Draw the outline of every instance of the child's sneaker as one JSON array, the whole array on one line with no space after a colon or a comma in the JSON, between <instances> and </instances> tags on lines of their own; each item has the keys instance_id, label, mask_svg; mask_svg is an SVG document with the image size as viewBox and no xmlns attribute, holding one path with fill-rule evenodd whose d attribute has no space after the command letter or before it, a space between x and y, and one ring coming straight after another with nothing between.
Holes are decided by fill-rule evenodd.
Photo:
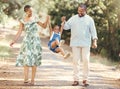
<instances>
[{"instance_id":1,"label":"child's sneaker","mask_svg":"<svg viewBox=\"0 0 120 89\"><path fill-rule=\"evenodd\" d=\"M66 42L64 40L60 40L60 42L59 46L61 46Z\"/></svg>"},{"instance_id":2,"label":"child's sneaker","mask_svg":"<svg viewBox=\"0 0 120 89\"><path fill-rule=\"evenodd\" d=\"M68 58L70 55L70 53L66 53L64 56L64 59Z\"/></svg>"}]
</instances>

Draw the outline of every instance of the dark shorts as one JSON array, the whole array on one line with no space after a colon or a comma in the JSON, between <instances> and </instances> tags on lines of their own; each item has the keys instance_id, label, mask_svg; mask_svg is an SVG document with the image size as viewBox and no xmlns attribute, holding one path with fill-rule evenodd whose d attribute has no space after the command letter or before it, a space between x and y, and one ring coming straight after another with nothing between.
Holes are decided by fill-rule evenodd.
<instances>
[{"instance_id":1,"label":"dark shorts","mask_svg":"<svg viewBox=\"0 0 120 89\"><path fill-rule=\"evenodd\" d=\"M57 46L53 48L52 49L51 44L53 41L49 41L48 46L51 51L57 53L56 50L59 46L57 44Z\"/></svg>"}]
</instances>

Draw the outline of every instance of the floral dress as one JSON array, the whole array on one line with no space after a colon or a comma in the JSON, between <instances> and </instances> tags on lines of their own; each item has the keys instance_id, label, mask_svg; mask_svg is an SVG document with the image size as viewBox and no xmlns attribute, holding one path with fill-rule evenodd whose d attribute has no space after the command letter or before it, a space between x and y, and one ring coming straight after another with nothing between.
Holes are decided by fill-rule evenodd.
<instances>
[{"instance_id":1,"label":"floral dress","mask_svg":"<svg viewBox=\"0 0 120 89\"><path fill-rule=\"evenodd\" d=\"M39 66L41 64L41 60L42 56L41 53L42 51L40 39L38 31L39 30L37 22L39 22L37 21L39 20L34 17L32 17L32 19L30 21L26 22L22 19L21 21L24 25L25 36L24 36L22 44L20 50L19 54L16 61L16 66Z\"/></svg>"}]
</instances>

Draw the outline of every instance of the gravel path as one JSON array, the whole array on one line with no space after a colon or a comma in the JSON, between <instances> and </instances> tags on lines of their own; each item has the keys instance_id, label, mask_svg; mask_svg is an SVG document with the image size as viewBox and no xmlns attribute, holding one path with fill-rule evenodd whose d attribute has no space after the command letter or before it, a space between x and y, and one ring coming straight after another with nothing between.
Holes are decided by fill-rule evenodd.
<instances>
[{"instance_id":1,"label":"gravel path","mask_svg":"<svg viewBox=\"0 0 120 89\"><path fill-rule=\"evenodd\" d=\"M80 85L78 86L71 86L72 82L73 82L72 69L72 52L71 55L68 59L63 59L63 57L59 54L52 53L48 48L47 46L48 38L44 37L41 37L42 43L43 53L42 64L41 66L37 68L37 72L35 80L35 84L34 86L24 85L23 82L23 68L21 67L15 67L15 63L16 57L19 51L20 43L22 41L18 41L18 42L13 49L9 49L11 50L13 54L12 56L8 58L6 57L1 58L0 63L0 89L120 89L120 82L118 79L120 71L114 71L112 66L106 66L102 64L98 63L90 63L90 82L89 80L90 86L86 87L83 86L81 82L82 82L81 76L80 79ZM9 37L13 38L14 32L11 31L13 30L9 30L5 29L7 30L1 30L2 33L0 35L1 39L0 37L1 42L0 43L4 43L2 42L8 43L6 44L8 47L9 41L5 41L6 37L10 39ZM71 50L69 46L65 45L63 45L63 48L67 51L71 52ZM91 56L91 58L95 58L95 56Z\"/></svg>"}]
</instances>

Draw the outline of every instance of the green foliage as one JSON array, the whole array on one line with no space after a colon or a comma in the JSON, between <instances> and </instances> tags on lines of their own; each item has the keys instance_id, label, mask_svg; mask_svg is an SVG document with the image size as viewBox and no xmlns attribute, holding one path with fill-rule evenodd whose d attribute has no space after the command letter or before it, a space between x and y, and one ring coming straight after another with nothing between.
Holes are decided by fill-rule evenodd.
<instances>
[{"instance_id":1,"label":"green foliage","mask_svg":"<svg viewBox=\"0 0 120 89\"><path fill-rule=\"evenodd\" d=\"M102 54L100 55L108 57L108 59L113 59L111 60L118 61L119 59L118 54L120 51L120 4L119 0L82 0L82 2L86 3L87 7L87 13L94 18L97 30L99 40L98 41L98 48L96 49L92 49L92 53L93 52L96 54ZM73 15L77 13L77 9L78 5L80 2L79 0L70 0L72 1L66 0L59 1L57 0L52 0L55 2L54 7L49 9L49 14L51 15L52 19L52 24L56 24L60 25L61 22L60 19L64 14L67 18L67 19L71 17ZM70 31L64 31L62 36L67 42L68 43L70 39Z\"/></svg>"},{"instance_id":2,"label":"green foliage","mask_svg":"<svg viewBox=\"0 0 120 89\"><path fill-rule=\"evenodd\" d=\"M56 0L52 0L55 2L54 7L50 8L49 11L50 16L51 14L52 24L59 24L60 26L61 20L62 15L63 16L67 16L67 18L69 18L73 15L77 13L77 8L79 3L77 1L73 0L69 1L70 0L60 0L62 1Z\"/></svg>"},{"instance_id":3,"label":"green foliage","mask_svg":"<svg viewBox=\"0 0 120 89\"><path fill-rule=\"evenodd\" d=\"M10 57L11 53L12 55L10 48L6 46L0 46L0 57Z\"/></svg>"},{"instance_id":4,"label":"green foliage","mask_svg":"<svg viewBox=\"0 0 120 89\"><path fill-rule=\"evenodd\" d=\"M110 59L111 59L115 61L119 60L118 54L120 50L119 38L120 34L118 34L119 29L120 27L118 17L120 17L120 14L118 13L120 8L119 6L120 2L117 2L120 0L103 0L105 1L100 1L94 4L93 2L92 5L89 5L90 7L93 11L89 12L90 15L93 16L93 17L95 20L97 28L98 34L98 39L99 37L98 44L98 50L97 48L98 52L97 50L98 53L103 55L104 54ZM95 9L96 7L100 7L96 9ZM102 13L99 13L100 12Z\"/></svg>"},{"instance_id":5,"label":"green foliage","mask_svg":"<svg viewBox=\"0 0 120 89\"><path fill-rule=\"evenodd\" d=\"M94 18L97 30L99 40L98 41L98 48L96 49L91 49L93 53L98 54L100 54L107 57L109 59L113 59L111 60L118 61L119 59L118 54L120 51L120 1L118 0L49 0L49 3L48 0L0 0L0 22L4 22L7 20L8 16L10 16L14 18L20 18L23 14L23 9L24 5L28 4L34 7L34 8L38 14L41 12L46 12L50 13L52 26L56 24L59 25L61 24L61 18L62 16L66 16L68 20L72 15L78 14L77 13L77 8L79 4L80 3L82 2L86 4L88 8L87 9L87 14L88 14ZM65 39L67 44L69 44L70 38L70 30L68 31L63 31L63 33L62 38Z\"/></svg>"},{"instance_id":6,"label":"green foliage","mask_svg":"<svg viewBox=\"0 0 120 89\"><path fill-rule=\"evenodd\" d=\"M0 3L0 14L1 12L0 18L1 22L5 22L3 21L7 19L5 19L6 17L4 16L10 16L14 18L14 19L18 19L22 17L24 13L23 8L26 4L27 6L27 4L32 6L33 7L34 7L36 13L39 13L40 11L45 12L47 12L47 9L46 8L48 7L47 2L47 0L1 0Z\"/></svg>"},{"instance_id":7,"label":"green foliage","mask_svg":"<svg viewBox=\"0 0 120 89\"><path fill-rule=\"evenodd\" d=\"M58 24L56 25L61 25L61 18L62 16L66 16L67 18L67 19L71 17L73 15L77 14L77 8L79 4L80 3L74 0L68 1L70 0L60 0L62 1L56 0L52 0L56 3L54 3L54 7L50 8L48 13L50 14L51 18L51 20L52 26ZM68 31L63 31L62 39L65 39L67 44L69 44L70 38L70 30Z\"/></svg>"}]
</instances>

